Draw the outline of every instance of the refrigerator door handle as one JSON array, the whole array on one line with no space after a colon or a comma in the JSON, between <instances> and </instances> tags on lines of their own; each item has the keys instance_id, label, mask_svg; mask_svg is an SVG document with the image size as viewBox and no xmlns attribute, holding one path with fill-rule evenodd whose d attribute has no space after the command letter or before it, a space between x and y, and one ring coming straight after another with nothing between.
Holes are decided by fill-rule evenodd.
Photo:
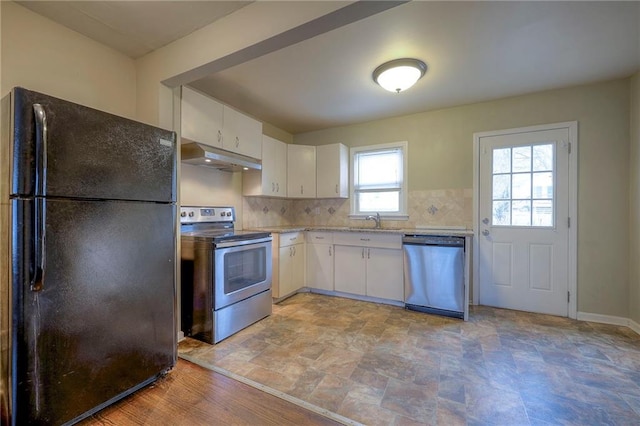
<instances>
[{"instance_id":1,"label":"refrigerator door handle","mask_svg":"<svg viewBox=\"0 0 640 426\"><path fill-rule=\"evenodd\" d=\"M35 149L36 153L35 157L36 163L36 196L45 196L46 194L47 153L47 120L45 111L41 104L34 104L33 106L35 117L36 136Z\"/></svg>"},{"instance_id":2,"label":"refrigerator door handle","mask_svg":"<svg viewBox=\"0 0 640 426\"><path fill-rule=\"evenodd\" d=\"M45 200L42 198L36 198L34 202L34 226L35 230L34 253L34 264L33 273L30 284L30 291L37 292L43 290L45 259L45 205Z\"/></svg>"},{"instance_id":3,"label":"refrigerator door handle","mask_svg":"<svg viewBox=\"0 0 640 426\"><path fill-rule=\"evenodd\" d=\"M39 197L46 195L47 148L47 125L46 114L41 104L34 104L33 107L35 116L36 136L36 186L35 193L37 197L34 202L34 226L35 230L34 255L34 269L32 278L30 284L30 290L36 292L43 290L44 273L45 255L44 251L45 247L45 200Z\"/></svg>"}]
</instances>

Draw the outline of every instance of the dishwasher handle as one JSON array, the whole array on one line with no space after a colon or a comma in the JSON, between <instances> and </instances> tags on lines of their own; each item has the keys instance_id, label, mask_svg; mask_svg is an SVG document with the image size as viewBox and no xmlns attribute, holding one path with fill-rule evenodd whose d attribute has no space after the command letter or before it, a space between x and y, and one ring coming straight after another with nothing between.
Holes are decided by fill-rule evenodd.
<instances>
[{"instance_id":1,"label":"dishwasher handle","mask_svg":"<svg viewBox=\"0 0 640 426\"><path fill-rule=\"evenodd\" d=\"M405 234L402 240L403 244L408 245L436 246L455 247L465 247L465 241L464 237L447 236L433 235L423 235Z\"/></svg>"}]
</instances>

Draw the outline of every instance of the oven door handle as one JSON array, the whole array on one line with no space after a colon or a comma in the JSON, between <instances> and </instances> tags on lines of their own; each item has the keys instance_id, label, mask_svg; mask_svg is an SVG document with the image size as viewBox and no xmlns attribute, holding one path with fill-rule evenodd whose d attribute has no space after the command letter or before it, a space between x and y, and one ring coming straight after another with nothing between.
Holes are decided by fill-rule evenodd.
<instances>
[{"instance_id":1,"label":"oven door handle","mask_svg":"<svg viewBox=\"0 0 640 426\"><path fill-rule=\"evenodd\" d=\"M267 237L265 238L254 239L244 240L233 241L218 243L216 244L215 248L219 249L240 246L258 244L269 243L272 241L272 237Z\"/></svg>"}]
</instances>

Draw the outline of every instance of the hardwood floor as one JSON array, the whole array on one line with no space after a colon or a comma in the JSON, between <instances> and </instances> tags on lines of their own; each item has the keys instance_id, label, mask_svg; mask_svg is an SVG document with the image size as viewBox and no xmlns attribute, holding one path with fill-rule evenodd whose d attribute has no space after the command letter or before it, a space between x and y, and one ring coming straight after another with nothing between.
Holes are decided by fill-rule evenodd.
<instances>
[{"instance_id":1,"label":"hardwood floor","mask_svg":"<svg viewBox=\"0 0 640 426\"><path fill-rule=\"evenodd\" d=\"M107 408L80 423L81 426L98 425L187 425L191 426L216 424L239 425L337 425L334 421L281 399L184 360L178 360L176 367L164 378Z\"/></svg>"}]
</instances>

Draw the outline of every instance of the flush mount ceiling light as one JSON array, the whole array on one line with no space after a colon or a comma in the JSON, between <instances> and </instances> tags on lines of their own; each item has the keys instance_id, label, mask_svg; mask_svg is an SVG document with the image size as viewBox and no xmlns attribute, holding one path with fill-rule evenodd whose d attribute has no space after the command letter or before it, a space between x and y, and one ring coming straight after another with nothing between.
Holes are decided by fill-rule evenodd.
<instances>
[{"instance_id":1,"label":"flush mount ceiling light","mask_svg":"<svg viewBox=\"0 0 640 426\"><path fill-rule=\"evenodd\" d=\"M425 63L417 59L409 58L403 58L387 62L377 67L373 73L373 80L382 87L389 91L398 93L411 87L425 74L427 67Z\"/></svg>"}]
</instances>

